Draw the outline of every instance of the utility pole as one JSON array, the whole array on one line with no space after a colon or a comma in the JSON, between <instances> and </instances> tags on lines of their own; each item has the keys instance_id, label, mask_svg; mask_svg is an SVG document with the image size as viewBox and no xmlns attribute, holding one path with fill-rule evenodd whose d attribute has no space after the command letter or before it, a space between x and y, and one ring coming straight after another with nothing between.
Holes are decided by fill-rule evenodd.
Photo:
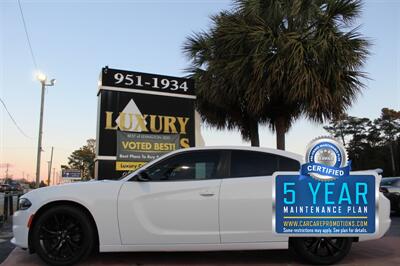
<instances>
[{"instance_id":1,"label":"utility pole","mask_svg":"<svg viewBox=\"0 0 400 266\"><path fill-rule=\"evenodd\" d=\"M42 136L43 118L44 106L45 92L46 86L54 86L55 82L55 79L52 79L49 84L46 84L47 79L46 75L42 74L38 74L40 75L37 75L37 79L41 82L41 99L40 116L39 125L38 144L37 155L36 176L36 188L40 187L39 186L40 180L40 166L41 162L42 142Z\"/></svg>"},{"instance_id":2,"label":"utility pole","mask_svg":"<svg viewBox=\"0 0 400 266\"><path fill-rule=\"evenodd\" d=\"M56 185L55 180L55 176L56 172L55 174L55 168L53 168L53 185Z\"/></svg>"},{"instance_id":3,"label":"utility pole","mask_svg":"<svg viewBox=\"0 0 400 266\"><path fill-rule=\"evenodd\" d=\"M9 174L8 176L9 170L9 165L10 164L6 163L6 167L5 178L7 181Z\"/></svg>"},{"instance_id":4,"label":"utility pole","mask_svg":"<svg viewBox=\"0 0 400 266\"><path fill-rule=\"evenodd\" d=\"M50 186L51 171L52 165L53 155L53 151L54 147L52 147L51 152L51 158L49 162L48 161L49 165L48 170L48 174L47 185Z\"/></svg>"}]
</instances>

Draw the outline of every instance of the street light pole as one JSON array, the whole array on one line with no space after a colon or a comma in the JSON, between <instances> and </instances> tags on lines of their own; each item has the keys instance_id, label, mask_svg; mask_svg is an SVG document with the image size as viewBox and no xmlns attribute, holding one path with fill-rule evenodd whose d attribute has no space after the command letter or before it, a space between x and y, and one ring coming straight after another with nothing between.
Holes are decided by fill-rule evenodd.
<instances>
[{"instance_id":1,"label":"street light pole","mask_svg":"<svg viewBox=\"0 0 400 266\"><path fill-rule=\"evenodd\" d=\"M49 162L48 161L49 165L48 172L48 176L47 185L50 186L51 172L53 157L53 151L54 147L52 147L51 152L51 158Z\"/></svg>"},{"instance_id":2,"label":"street light pole","mask_svg":"<svg viewBox=\"0 0 400 266\"><path fill-rule=\"evenodd\" d=\"M38 143L37 156L36 175L36 188L40 187L39 186L40 180L40 166L41 162L42 142L42 136L43 118L44 106L45 88L46 90L45 80L41 81L41 100L40 115L39 126Z\"/></svg>"},{"instance_id":3,"label":"street light pole","mask_svg":"<svg viewBox=\"0 0 400 266\"><path fill-rule=\"evenodd\" d=\"M38 74L37 77L38 79L41 83L41 99L40 116L39 125L38 144L37 155L36 176L36 188L38 188L40 183L40 166L41 162L42 142L42 131L43 123L44 103L46 86L54 86L55 82L55 79L52 79L50 83L46 85L47 77L43 74Z\"/></svg>"}]
</instances>

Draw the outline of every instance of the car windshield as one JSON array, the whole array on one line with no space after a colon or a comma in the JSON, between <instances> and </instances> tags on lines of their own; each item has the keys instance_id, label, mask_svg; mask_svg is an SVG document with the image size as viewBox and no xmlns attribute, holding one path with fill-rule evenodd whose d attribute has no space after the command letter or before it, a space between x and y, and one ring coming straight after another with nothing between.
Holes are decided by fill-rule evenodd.
<instances>
[{"instance_id":1,"label":"car windshield","mask_svg":"<svg viewBox=\"0 0 400 266\"><path fill-rule=\"evenodd\" d=\"M132 173L142 168L144 165L141 166L136 169L131 171L127 171L122 174L121 177L118 178L118 180L122 180L123 179Z\"/></svg>"}]
</instances>

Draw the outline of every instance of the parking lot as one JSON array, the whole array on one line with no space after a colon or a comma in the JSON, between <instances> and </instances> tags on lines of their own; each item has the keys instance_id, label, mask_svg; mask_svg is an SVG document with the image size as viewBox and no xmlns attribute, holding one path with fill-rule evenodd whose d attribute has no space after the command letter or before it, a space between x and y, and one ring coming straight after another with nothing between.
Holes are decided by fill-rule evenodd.
<instances>
[{"instance_id":1,"label":"parking lot","mask_svg":"<svg viewBox=\"0 0 400 266\"><path fill-rule=\"evenodd\" d=\"M277 250L275 251L241 251L219 252L175 252L163 253L159 252L117 253L111 253L97 254L92 256L87 260L80 265L245 265L303 265L303 262L298 260L292 253L286 250ZM400 215L392 215L392 224L390 230L382 239L358 243L354 243L351 251L347 257L338 265L400 265ZM5 266L24 265L44 265L42 261L34 254L30 255L28 252L18 248L15 248L1 265Z\"/></svg>"}]
</instances>

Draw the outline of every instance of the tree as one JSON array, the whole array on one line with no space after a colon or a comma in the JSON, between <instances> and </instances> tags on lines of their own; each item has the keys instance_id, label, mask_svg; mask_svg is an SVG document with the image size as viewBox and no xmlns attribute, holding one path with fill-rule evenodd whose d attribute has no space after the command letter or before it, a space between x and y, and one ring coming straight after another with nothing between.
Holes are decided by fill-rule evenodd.
<instances>
[{"instance_id":1,"label":"tree","mask_svg":"<svg viewBox=\"0 0 400 266\"><path fill-rule=\"evenodd\" d=\"M76 150L68 157L68 161L69 167L73 169L77 169L81 170L82 174L82 178L85 180L90 179L94 177L94 169L95 147L95 140L93 139L89 139L88 141L87 139L87 144Z\"/></svg>"},{"instance_id":2,"label":"tree","mask_svg":"<svg viewBox=\"0 0 400 266\"><path fill-rule=\"evenodd\" d=\"M208 31L196 33L189 37L184 45L184 51L192 63L187 72L196 80L197 109L206 123L219 128L239 129L245 141L250 139L253 146L258 146L258 124L266 124L277 134L277 148L285 149L285 134L290 128L293 122L302 115L314 121L321 122L327 119L331 119L343 113L351 104L363 86L361 79L366 76L359 70L366 58L368 43L352 26L361 9L361 0L236 0L233 10L223 12L212 17L213 24Z\"/></svg>"},{"instance_id":3,"label":"tree","mask_svg":"<svg viewBox=\"0 0 400 266\"><path fill-rule=\"evenodd\" d=\"M347 148L349 154L353 160L362 160L365 155L365 151L369 149L372 146L368 140L369 129L370 129L372 124L369 118L361 118L349 116L347 123L347 132L351 135L351 139L348 143Z\"/></svg>"},{"instance_id":4,"label":"tree","mask_svg":"<svg viewBox=\"0 0 400 266\"><path fill-rule=\"evenodd\" d=\"M352 168L355 170L361 170L377 168L383 168L385 176L395 176L399 174L399 170L397 166L400 165L400 112L383 107L380 117L372 121L368 118L360 118L351 116L343 115L340 120L332 120L329 125L324 127L332 136L337 137L342 136L346 141L346 147L349 157L352 161Z\"/></svg>"},{"instance_id":5,"label":"tree","mask_svg":"<svg viewBox=\"0 0 400 266\"><path fill-rule=\"evenodd\" d=\"M390 150L392 169L393 173L396 173L395 152L395 144L397 139L398 141L400 134L400 111L396 111L388 108L383 108L381 112L381 117L374 121L376 125L377 123L377 128L379 128L383 134L383 140L384 144L388 145Z\"/></svg>"},{"instance_id":6,"label":"tree","mask_svg":"<svg viewBox=\"0 0 400 266\"><path fill-rule=\"evenodd\" d=\"M346 127L348 118L347 114L340 114L340 115L331 120L328 126L324 126L323 128L327 131L335 138L340 138L340 139L345 147L346 145L346 136L350 134L349 133Z\"/></svg>"}]
</instances>

